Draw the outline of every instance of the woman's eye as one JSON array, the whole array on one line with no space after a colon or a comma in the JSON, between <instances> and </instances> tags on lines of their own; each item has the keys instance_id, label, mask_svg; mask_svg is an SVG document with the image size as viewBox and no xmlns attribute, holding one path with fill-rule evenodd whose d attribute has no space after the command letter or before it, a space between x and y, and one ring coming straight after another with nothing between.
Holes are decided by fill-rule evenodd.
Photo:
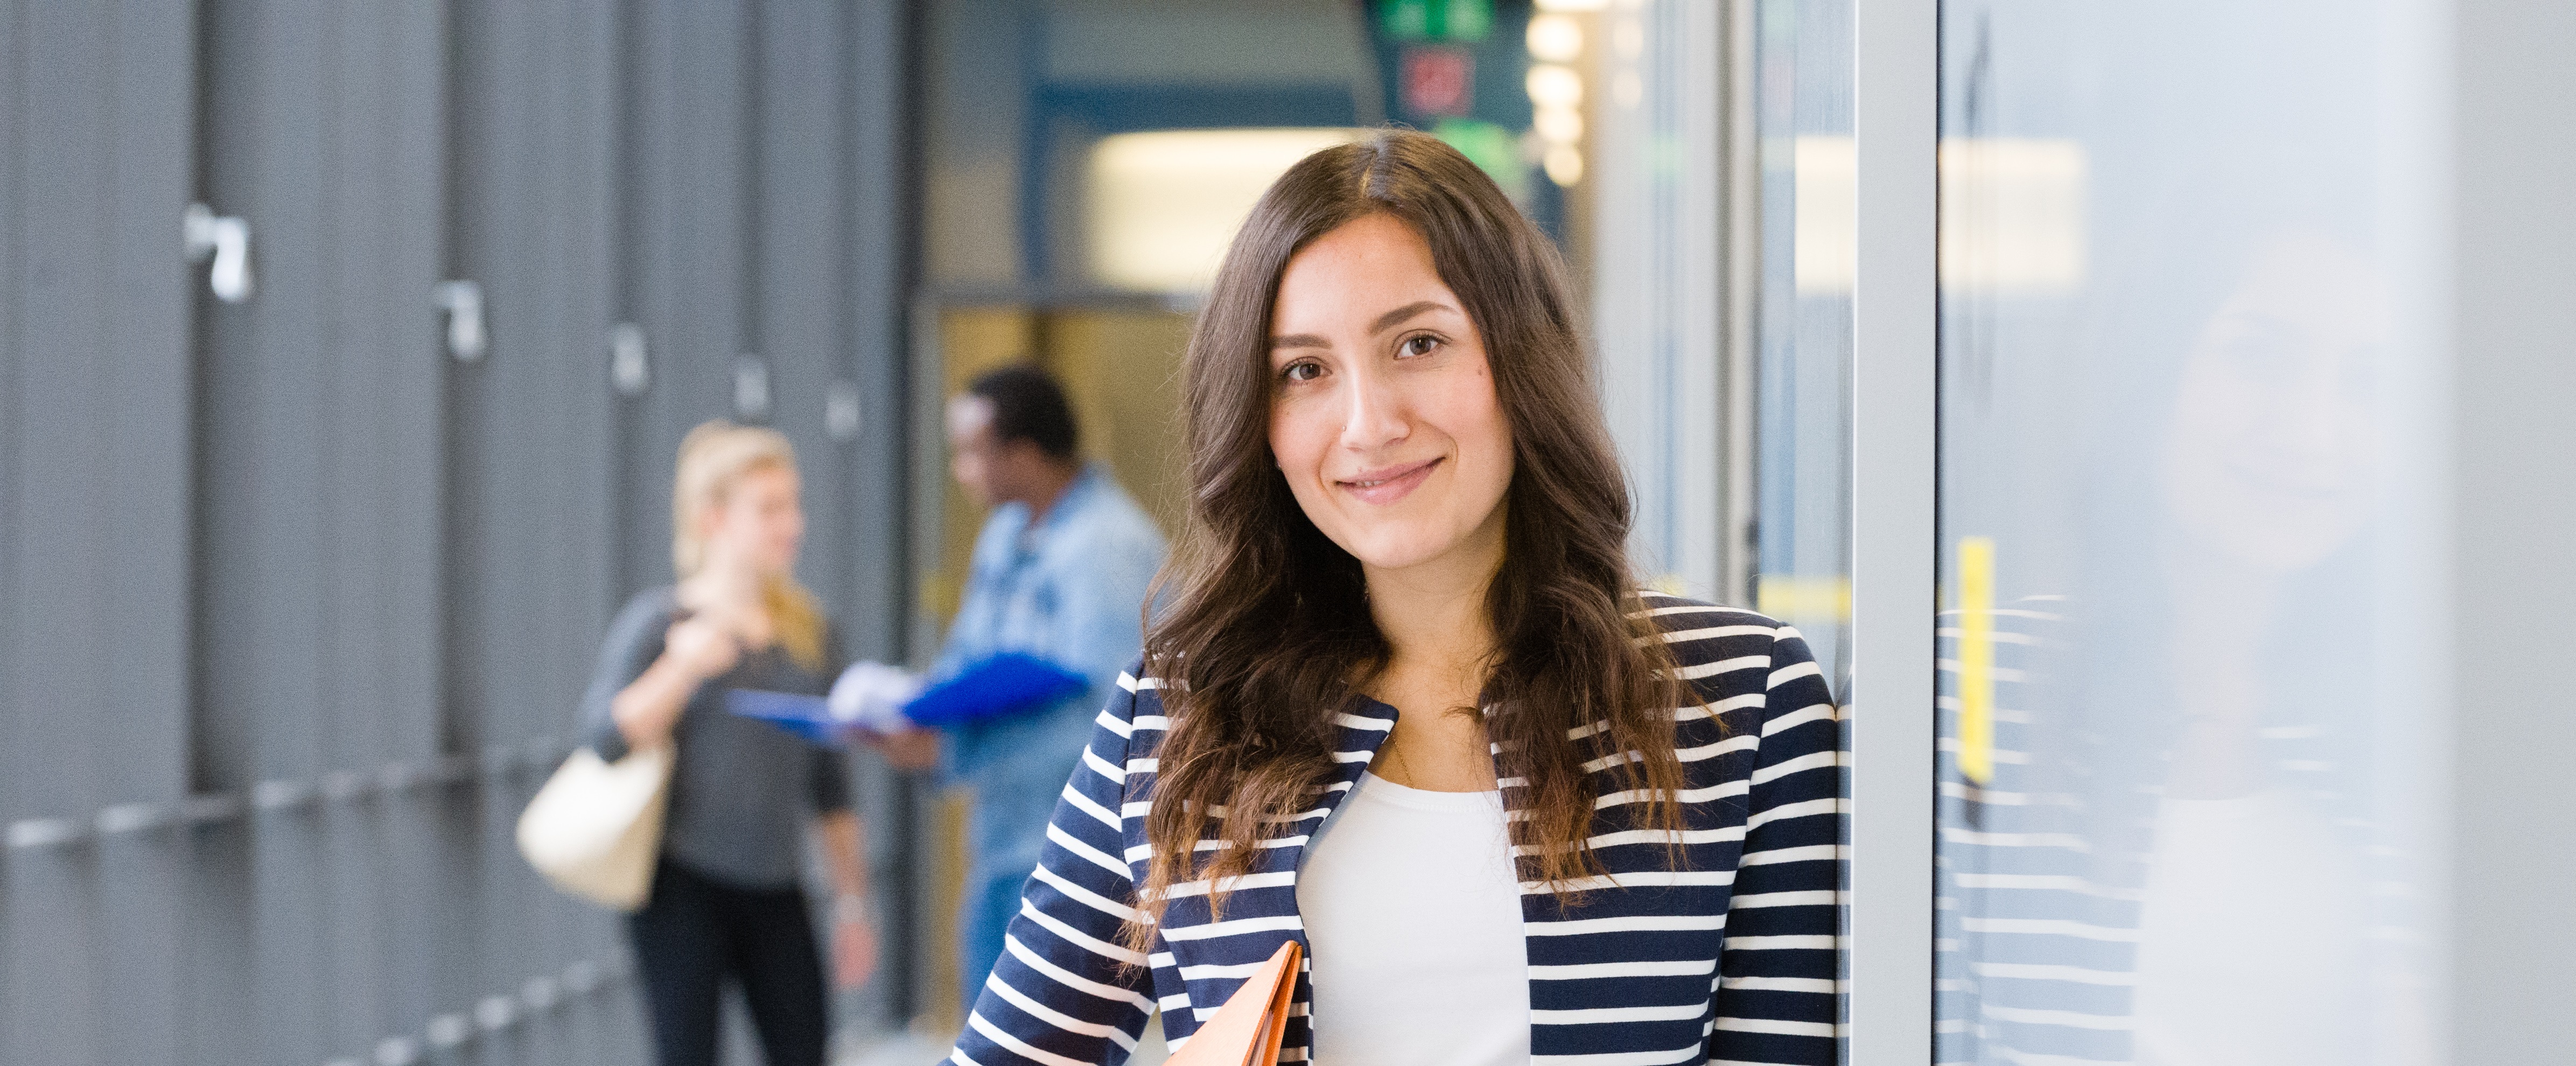
<instances>
[{"instance_id":1,"label":"woman's eye","mask_svg":"<svg viewBox=\"0 0 2576 1066\"><path fill-rule=\"evenodd\" d=\"M1418 335L1407 339L1399 346L1399 357L1428 355L1441 344L1437 338L1427 335Z\"/></svg>"},{"instance_id":2,"label":"woman's eye","mask_svg":"<svg viewBox=\"0 0 2576 1066\"><path fill-rule=\"evenodd\" d=\"M1320 375L1321 369L1319 365L1312 362L1301 361L1290 365L1282 370L1282 377L1286 380L1294 382L1310 381Z\"/></svg>"}]
</instances>

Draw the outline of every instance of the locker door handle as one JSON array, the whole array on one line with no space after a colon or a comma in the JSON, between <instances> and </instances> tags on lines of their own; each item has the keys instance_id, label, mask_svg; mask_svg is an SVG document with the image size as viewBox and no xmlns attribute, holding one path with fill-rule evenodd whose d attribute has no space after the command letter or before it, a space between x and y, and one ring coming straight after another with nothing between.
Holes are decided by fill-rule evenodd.
<instances>
[{"instance_id":1,"label":"locker door handle","mask_svg":"<svg viewBox=\"0 0 2576 1066\"><path fill-rule=\"evenodd\" d=\"M249 227L243 218L231 216L217 216L207 204L193 203L183 210L183 236L185 253L190 262L203 262L212 257L208 283L214 296L225 303L240 303L252 296L254 285L249 263Z\"/></svg>"},{"instance_id":2,"label":"locker door handle","mask_svg":"<svg viewBox=\"0 0 2576 1066\"><path fill-rule=\"evenodd\" d=\"M767 363L757 356L743 355L737 358L734 368L734 406L737 419L747 422L761 422L769 416L772 404L770 372Z\"/></svg>"},{"instance_id":3,"label":"locker door handle","mask_svg":"<svg viewBox=\"0 0 2576 1066\"><path fill-rule=\"evenodd\" d=\"M610 336L610 375L613 388L622 396L633 397L642 395L649 386L650 378L646 336L641 324L626 322L613 326Z\"/></svg>"},{"instance_id":4,"label":"locker door handle","mask_svg":"<svg viewBox=\"0 0 2576 1066\"><path fill-rule=\"evenodd\" d=\"M862 411L860 390L856 384L846 380L835 380L826 393L825 420L827 436L836 443L850 443L857 439L861 426Z\"/></svg>"},{"instance_id":5,"label":"locker door handle","mask_svg":"<svg viewBox=\"0 0 2576 1066\"><path fill-rule=\"evenodd\" d=\"M446 341L449 351L460 363L478 361L486 350L488 340L484 319L482 294L478 283L470 280L449 280L433 287L433 304L447 315Z\"/></svg>"}]
</instances>

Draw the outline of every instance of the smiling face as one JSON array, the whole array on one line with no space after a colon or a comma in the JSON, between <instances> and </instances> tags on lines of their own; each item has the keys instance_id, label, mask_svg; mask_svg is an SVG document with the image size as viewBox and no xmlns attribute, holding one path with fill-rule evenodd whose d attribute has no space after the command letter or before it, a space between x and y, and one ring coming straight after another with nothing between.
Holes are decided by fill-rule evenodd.
<instances>
[{"instance_id":1,"label":"smiling face","mask_svg":"<svg viewBox=\"0 0 2576 1066\"><path fill-rule=\"evenodd\" d=\"M2165 496L2180 527L2202 543L2244 563L2284 573L2314 565L2347 543L2369 519L2378 500L2385 460L2379 386L2395 302L2381 273L2365 257L2330 238L2291 233L2267 241L2186 357L2163 469Z\"/></svg>"},{"instance_id":2,"label":"smiling face","mask_svg":"<svg viewBox=\"0 0 2576 1066\"><path fill-rule=\"evenodd\" d=\"M1375 213L1338 226L1292 256L1281 276L1272 315L1270 449L1298 504L1317 529L1375 573L1429 565L1498 566L1503 549L1504 497L1514 470L1513 443L1479 332L1434 266L1429 245L1417 231L1391 215Z\"/></svg>"}]
</instances>

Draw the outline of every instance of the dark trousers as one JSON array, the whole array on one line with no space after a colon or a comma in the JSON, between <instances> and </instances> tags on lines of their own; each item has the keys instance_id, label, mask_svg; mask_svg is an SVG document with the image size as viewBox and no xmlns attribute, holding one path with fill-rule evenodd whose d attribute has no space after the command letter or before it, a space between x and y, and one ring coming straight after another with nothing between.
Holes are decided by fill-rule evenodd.
<instances>
[{"instance_id":1,"label":"dark trousers","mask_svg":"<svg viewBox=\"0 0 2576 1066\"><path fill-rule=\"evenodd\" d=\"M629 933L648 1004L660 1066L715 1066L719 1057L720 991L727 977L741 984L768 1066L823 1066L829 1027L824 976L802 889L747 890L718 882L665 859L657 869L649 904L628 918Z\"/></svg>"}]
</instances>

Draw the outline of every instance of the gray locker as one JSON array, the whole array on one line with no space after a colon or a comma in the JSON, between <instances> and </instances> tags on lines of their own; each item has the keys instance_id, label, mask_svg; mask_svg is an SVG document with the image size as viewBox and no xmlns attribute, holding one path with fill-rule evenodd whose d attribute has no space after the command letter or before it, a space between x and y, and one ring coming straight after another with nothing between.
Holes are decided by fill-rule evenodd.
<instances>
[{"instance_id":1,"label":"gray locker","mask_svg":"<svg viewBox=\"0 0 2576 1066\"><path fill-rule=\"evenodd\" d=\"M0 845L0 1060L56 1063L631 1062L647 1051L615 917L559 897L523 866L509 840L514 817L572 739L575 707L610 612L638 589L668 581L668 480L679 435L719 414L777 425L799 444L812 527L803 568L859 655L902 659L905 289L909 3L448 0L443 6L267 0L190 5L0 3ZM854 758L882 881L900 889L916 784ZM862 1026L908 1014L909 893L889 890L883 991L843 1005Z\"/></svg>"},{"instance_id":2,"label":"gray locker","mask_svg":"<svg viewBox=\"0 0 2576 1066\"><path fill-rule=\"evenodd\" d=\"M0 695L0 814L8 847L0 863L0 1042L13 1062L170 1061L181 1038L175 1012L180 992L163 950L179 936L188 862L167 837L99 832L163 810L188 792L187 695L190 689L190 432L194 388L178 218L190 194L194 75L191 17L186 5L72 5L0 4L0 159L0 325Z\"/></svg>"}]
</instances>

